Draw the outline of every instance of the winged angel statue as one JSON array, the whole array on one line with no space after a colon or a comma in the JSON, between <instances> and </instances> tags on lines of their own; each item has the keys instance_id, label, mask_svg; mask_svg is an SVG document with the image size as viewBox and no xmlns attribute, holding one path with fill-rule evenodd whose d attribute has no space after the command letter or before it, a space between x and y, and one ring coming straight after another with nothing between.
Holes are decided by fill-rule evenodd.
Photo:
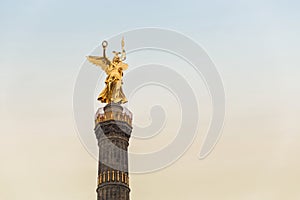
<instances>
[{"instance_id":1,"label":"winged angel statue","mask_svg":"<svg viewBox=\"0 0 300 200\"><path fill-rule=\"evenodd\" d=\"M122 53L120 52L113 51L114 55L113 59L111 60L110 61L108 57L106 57L106 49L108 45L108 41L103 41L102 43L103 51L103 55L102 57L96 56L87 56L88 61L95 65L99 66L106 72L107 76L105 82L106 86L102 92L98 96L97 100L102 102L103 103L116 103L123 104L127 102L127 100L124 93L123 94L122 86L123 82L122 79L123 75L123 71L127 69L128 68L128 64L122 62L126 59L126 53L124 47L124 37L121 44L122 46Z\"/></svg>"}]
</instances>

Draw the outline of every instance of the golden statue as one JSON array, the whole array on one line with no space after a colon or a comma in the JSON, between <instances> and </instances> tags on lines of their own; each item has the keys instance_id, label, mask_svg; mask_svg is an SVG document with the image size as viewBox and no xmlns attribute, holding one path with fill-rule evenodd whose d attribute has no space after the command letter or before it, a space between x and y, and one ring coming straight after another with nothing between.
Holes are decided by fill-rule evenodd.
<instances>
[{"instance_id":1,"label":"golden statue","mask_svg":"<svg viewBox=\"0 0 300 200\"><path fill-rule=\"evenodd\" d=\"M101 67L106 73L107 75L105 82L106 86L102 92L99 95L97 99L103 103L116 103L123 104L127 102L127 100L124 93L123 94L122 86L123 82L122 80L123 74L123 70L125 70L128 68L128 64L122 62L126 59L126 53L124 47L124 37L121 44L122 46L122 53L120 52L113 51L114 55L115 54L112 60L109 60L106 56L106 49L108 44L107 40L102 42L103 51L103 55L102 57L94 56L88 56L87 58L91 63Z\"/></svg>"}]
</instances>

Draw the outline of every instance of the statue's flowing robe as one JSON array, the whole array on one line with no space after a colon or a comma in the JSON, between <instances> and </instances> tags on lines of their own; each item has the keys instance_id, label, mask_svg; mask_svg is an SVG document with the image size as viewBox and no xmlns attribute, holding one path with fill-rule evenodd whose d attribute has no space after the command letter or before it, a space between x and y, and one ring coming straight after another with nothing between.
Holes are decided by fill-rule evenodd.
<instances>
[{"instance_id":1,"label":"statue's flowing robe","mask_svg":"<svg viewBox=\"0 0 300 200\"><path fill-rule=\"evenodd\" d=\"M121 62L117 64L111 63L106 70L106 71L108 75L105 82L106 86L103 91L99 94L98 99L100 101L103 103L112 103L110 102L117 103L122 103L122 104L127 102L127 100L124 93L122 89L122 87L123 81L122 83L123 70L126 70L128 66L124 63Z\"/></svg>"}]
</instances>

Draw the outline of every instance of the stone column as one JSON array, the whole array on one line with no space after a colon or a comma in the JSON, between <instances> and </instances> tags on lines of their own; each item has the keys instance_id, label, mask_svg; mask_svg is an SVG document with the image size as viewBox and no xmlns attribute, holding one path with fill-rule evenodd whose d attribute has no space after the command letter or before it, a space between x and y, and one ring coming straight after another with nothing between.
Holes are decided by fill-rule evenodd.
<instances>
[{"instance_id":1,"label":"stone column","mask_svg":"<svg viewBox=\"0 0 300 200\"><path fill-rule=\"evenodd\" d=\"M131 134L132 128L131 124L132 120L132 115L129 110L119 104L110 103L106 105L103 109L99 109L96 115L95 133L98 141L99 151L98 180L97 195L98 193L98 200L129 200L129 193L130 193L128 173L128 151L129 139Z\"/></svg>"}]
</instances>

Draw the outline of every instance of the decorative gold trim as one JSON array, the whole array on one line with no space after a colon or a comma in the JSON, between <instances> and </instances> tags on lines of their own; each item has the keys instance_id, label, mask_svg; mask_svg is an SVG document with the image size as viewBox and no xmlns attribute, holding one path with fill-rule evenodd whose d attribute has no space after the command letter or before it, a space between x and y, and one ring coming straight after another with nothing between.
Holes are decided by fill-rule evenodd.
<instances>
[{"instance_id":1,"label":"decorative gold trim","mask_svg":"<svg viewBox=\"0 0 300 200\"><path fill-rule=\"evenodd\" d=\"M106 182L120 182L129 185L129 177L128 173L120 171L116 171L112 170L113 171L105 171L100 174L99 173L98 180L98 185L99 185Z\"/></svg>"},{"instance_id":2,"label":"decorative gold trim","mask_svg":"<svg viewBox=\"0 0 300 200\"><path fill-rule=\"evenodd\" d=\"M98 184L101 184L102 182L102 175L101 173L98 181Z\"/></svg>"},{"instance_id":3,"label":"decorative gold trim","mask_svg":"<svg viewBox=\"0 0 300 200\"><path fill-rule=\"evenodd\" d=\"M124 178L125 180L124 181L126 185L127 183L127 174L125 172L125 176Z\"/></svg>"},{"instance_id":4,"label":"decorative gold trim","mask_svg":"<svg viewBox=\"0 0 300 200\"><path fill-rule=\"evenodd\" d=\"M126 122L130 125L132 125L132 118L128 115L124 113L121 113L113 115L113 113L111 112L106 112L101 114L100 114L96 117L95 122L97 124L101 122L102 122L110 120L122 121Z\"/></svg>"}]
</instances>

